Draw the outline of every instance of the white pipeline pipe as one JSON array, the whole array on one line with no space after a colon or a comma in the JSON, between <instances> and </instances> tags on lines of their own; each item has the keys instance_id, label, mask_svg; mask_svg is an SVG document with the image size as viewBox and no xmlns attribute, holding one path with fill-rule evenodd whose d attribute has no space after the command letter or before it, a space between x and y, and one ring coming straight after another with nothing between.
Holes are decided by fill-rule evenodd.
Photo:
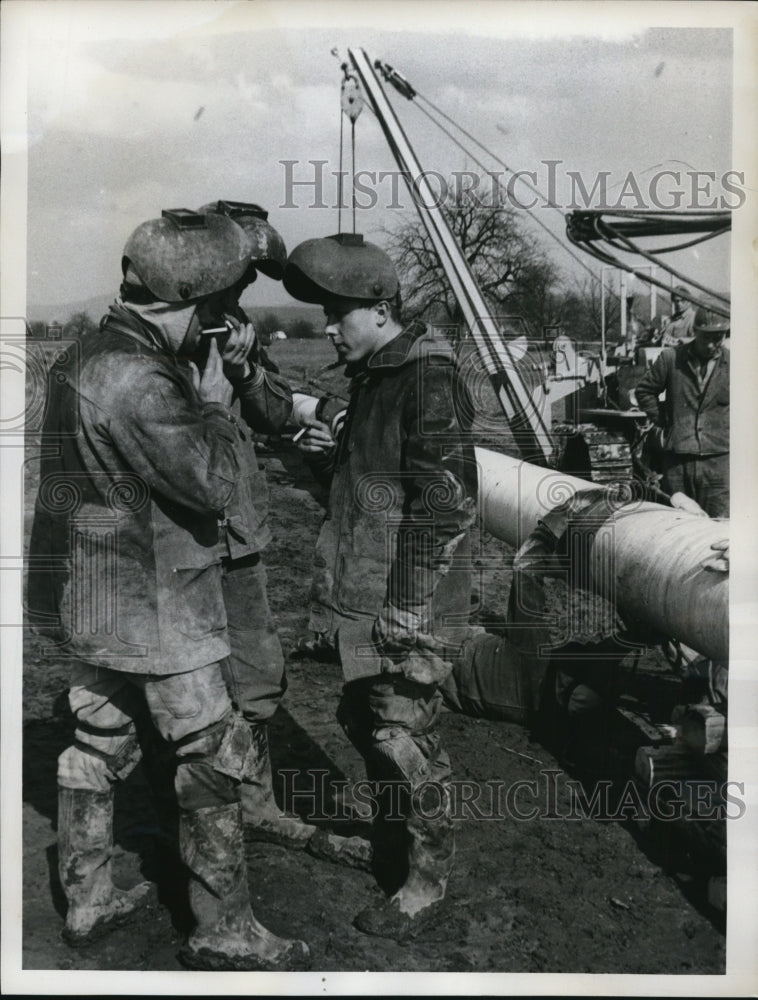
<instances>
[{"instance_id":1,"label":"white pipeline pipe","mask_svg":"<svg viewBox=\"0 0 758 1000\"><path fill-rule=\"evenodd\" d=\"M590 563L590 577L596 589L615 602L625 619L680 641L709 658L728 661L728 574L704 568L704 562L714 556L711 545L728 538L729 524L653 503L636 501L617 510L598 531L588 556ZM577 492L592 488L593 483L481 448L475 448L479 474L480 507L484 529L517 549L537 526L538 520ZM296 393L296 422L301 425L314 416L318 398Z\"/></svg>"},{"instance_id":2,"label":"white pipeline pipe","mask_svg":"<svg viewBox=\"0 0 758 1000\"><path fill-rule=\"evenodd\" d=\"M711 659L728 660L728 574L704 568L704 563L714 555L710 546L728 537L728 524L656 504L636 501L619 509L602 525L588 554L591 580L596 589L615 602L627 622L637 622L682 642ZM586 481L542 468L477 447L483 527L492 534L518 548L542 516L575 493L591 486Z\"/></svg>"}]
</instances>

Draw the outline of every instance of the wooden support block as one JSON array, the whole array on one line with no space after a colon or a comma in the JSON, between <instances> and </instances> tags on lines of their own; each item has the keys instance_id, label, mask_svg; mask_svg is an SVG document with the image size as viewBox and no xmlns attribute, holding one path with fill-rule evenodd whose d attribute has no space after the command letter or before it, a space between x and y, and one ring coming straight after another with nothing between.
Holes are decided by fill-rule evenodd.
<instances>
[{"instance_id":1,"label":"wooden support block","mask_svg":"<svg viewBox=\"0 0 758 1000\"><path fill-rule=\"evenodd\" d=\"M673 735L671 727L667 725L658 725L652 722L642 714L632 708L620 705L615 708L617 718L638 743L642 742L653 745L670 744L673 740Z\"/></svg>"},{"instance_id":2,"label":"wooden support block","mask_svg":"<svg viewBox=\"0 0 758 1000\"><path fill-rule=\"evenodd\" d=\"M693 752L699 754L713 754L725 748L727 735L726 717L711 705L705 704L677 706L672 715L672 721L677 727L679 734L679 740Z\"/></svg>"}]
</instances>

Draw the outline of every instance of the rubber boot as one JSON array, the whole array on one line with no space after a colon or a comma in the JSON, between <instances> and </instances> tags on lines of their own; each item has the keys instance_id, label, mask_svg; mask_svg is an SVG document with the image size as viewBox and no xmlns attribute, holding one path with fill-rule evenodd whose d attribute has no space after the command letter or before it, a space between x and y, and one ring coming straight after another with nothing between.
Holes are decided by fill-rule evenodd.
<instances>
[{"instance_id":1,"label":"rubber boot","mask_svg":"<svg viewBox=\"0 0 758 1000\"><path fill-rule=\"evenodd\" d=\"M406 825L408 840L408 874L401 888L389 898L365 908L355 919L354 926L365 933L402 941L416 936L435 914L445 895L448 879L452 869L455 850L453 826L448 792L444 786L438 785L442 798L435 813L434 806L422 801L426 796L425 792L414 794Z\"/></svg>"},{"instance_id":2,"label":"rubber boot","mask_svg":"<svg viewBox=\"0 0 758 1000\"><path fill-rule=\"evenodd\" d=\"M278 938L255 919L250 904L239 805L233 804L208 807L180 814L180 848L182 857L190 872L190 904L197 926L178 956L188 968L215 971L293 971L310 968L309 948L303 941Z\"/></svg>"},{"instance_id":3,"label":"rubber boot","mask_svg":"<svg viewBox=\"0 0 758 1000\"><path fill-rule=\"evenodd\" d=\"M68 909L62 937L71 946L80 947L91 943L115 927L126 922L136 913L156 899L153 884L144 882L129 890L116 889L112 881L113 825L113 790L104 793L58 786L58 860L60 881L68 902Z\"/></svg>"},{"instance_id":4,"label":"rubber boot","mask_svg":"<svg viewBox=\"0 0 758 1000\"><path fill-rule=\"evenodd\" d=\"M277 805L273 791L271 765L266 724L252 723L250 727L255 758L255 777L244 780L240 788L240 799L246 840L270 842L293 849L304 849L317 828L313 825L305 823L298 816L282 812Z\"/></svg>"}]
</instances>

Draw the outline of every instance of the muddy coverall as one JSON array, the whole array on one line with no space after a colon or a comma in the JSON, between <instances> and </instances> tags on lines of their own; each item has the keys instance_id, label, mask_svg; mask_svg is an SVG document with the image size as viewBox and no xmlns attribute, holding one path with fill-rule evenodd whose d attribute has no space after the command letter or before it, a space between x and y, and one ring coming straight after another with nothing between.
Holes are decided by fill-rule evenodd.
<instances>
[{"instance_id":1,"label":"muddy coverall","mask_svg":"<svg viewBox=\"0 0 758 1000\"><path fill-rule=\"evenodd\" d=\"M221 581L231 653L222 663L231 699L249 725L256 758L255 775L244 781L241 790L242 812L248 835L296 848L304 846L316 828L301 822L297 817L282 813L275 800L269 750L267 724L280 703L287 687L283 652L268 602L263 549L272 536L268 522L268 490L265 472L257 458L254 433L276 433L282 429L292 413L292 392L257 341L247 361L251 370L247 378L235 381L231 410L239 426L243 472L234 495L226 506L220 539ZM204 338L196 362L202 371L207 358L208 338ZM235 317L244 324L250 320L238 306Z\"/></svg>"},{"instance_id":2,"label":"muddy coverall","mask_svg":"<svg viewBox=\"0 0 758 1000\"><path fill-rule=\"evenodd\" d=\"M237 885L247 904L245 872L215 863L214 856L223 849L240 854L238 790L251 753L249 729L232 710L220 664L229 653L219 554L219 515L233 496L242 463L240 432L232 414L224 405L201 402L188 369L163 342L158 327L146 324L131 310L117 303L105 319L100 332L85 338L52 368L44 441L56 447L43 457L30 554L29 593L34 622L50 627L59 641L47 654L72 660L70 703L76 719L74 742L59 758L61 877L74 913L79 895L89 893L82 918L93 899L109 908L113 784L131 772L140 756L134 721L141 695L145 697L154 726L177 750L175 789L179 805L182 855L195 877L192 897L206 915ZM82 928L67 927L75 940Z\"/></svg>"},{"instance_id":3,"label":"muddy coverall","mask_svg":"<svg viewBox=\"0 0 758 1000\"><path fill-rule=\"evenodd\" d=\"M472 626L442 688L446 703L455 710L472 716L504 720L529 726L535 736L568 761L586 748L595 753L596 742L607 722L607 708L612 702L616 664L630 651L631 635L611 600L591 591L586 575L587 560L581 558L601 525L626 501L623 491L591 485L544 515L516 553L504 628L493 634Z\"/></svg>"},{"instance_id":4,"label":"muddy coverall","mask_svg":"<svg viewBox=\"0 0 758 1000\"><path fill-rule=\"evenodd\" d=\"M468 531L476 515L477 475L469 429L472 412L449 345L428 336L423 325L414 324L370 357L352 381L346 418L336 450L330 496L315 552L310 629L336 643L346 682L337 718L364 758L369 779L406 784L412 800L406 811L410 867L426 865L432 878L446 879L452 862L453 842L447 787L452 772L435 730L442 702L440 687L469 618L470 568ZM431 782L442 789L443 808L435 820L423 821L412 799ZM374 856L398 859L405 851L392 848L382 804L375 830ZM388 886L403 885L404 871L388 874ZM439 645L428 648L422 637L432 634ZM401 843L406 829L394 823Z\"/></svg>"},{"instance_id":5,"label":"muddy coverall","mask_svg":"<svg viewBox=\"0 0 758 1000\"><path fill-rule=\"evenodd\" d=\"M231 652L224 669L232 697L245 718L251 722L264 723L273 715L286 689L284 658L268 602L262 551L272 538L268 518L268 489L265 472L256 455L254 435L279 433L292 413L292 395L289 385L278 373L278 369L256 342L248 361L251 371L247 378L234 381L234 393L230 409L239 427L242 473L236 491L226 506L220 534L219 552L222 570L222 584ZM202 372L206 357L198 356L195 360ZM204 337L202 346L207 357L208 340ZM247 316L239 311L240 322L248 322Z\"/></svg>"}]
</instances>

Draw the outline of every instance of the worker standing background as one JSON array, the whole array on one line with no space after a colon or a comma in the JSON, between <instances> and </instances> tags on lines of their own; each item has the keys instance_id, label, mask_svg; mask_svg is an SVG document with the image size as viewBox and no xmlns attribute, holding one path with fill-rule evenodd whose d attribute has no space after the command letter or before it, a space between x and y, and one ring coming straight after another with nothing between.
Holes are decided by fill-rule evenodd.
<instances>
[{"instance_id":1,"label":"worker standing background","mask_svg":"<svg viewBox=\"0 0 758 1000\"><path fill-rule=\"evenodd\" d=\"M637 403L662 433L663 465L663 486L670 495L680 491L693 499L712 517L729 517L729 469L730 357L723 341L729 332L729 320L710 309L698 307L693 326L694 340L664 350L639 383L636 390Z\"/></svg>"},{"instance_id":2,"label":"worker standing background","mask_svg":"<svg viewBox=\"0 0 758 1000\"><path fill-rule=\"evenodd\" d=\"M661 344L665 347L675 346L692 338L695 315L695 308L683 295L689 294L686 286L678 285L671 291L671 298L672 314L664 324L661 335Z\"/></svg>"}]
</instances>

